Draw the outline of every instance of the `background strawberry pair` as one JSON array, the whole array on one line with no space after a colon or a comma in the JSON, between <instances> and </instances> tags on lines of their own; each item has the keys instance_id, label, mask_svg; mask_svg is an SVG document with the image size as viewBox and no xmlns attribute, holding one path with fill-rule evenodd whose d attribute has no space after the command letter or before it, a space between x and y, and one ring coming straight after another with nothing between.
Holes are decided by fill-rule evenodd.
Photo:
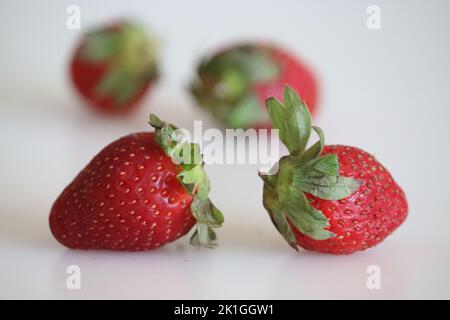
<instances>
[{"instance_id":1,"label":"background strawberry pair","mask_svg":"<svg viewBox=\"0 0 450 320\"><path fill-rule=\"evenodd\" d=\"M198 105L209 111L227 127L238 128L264 128L272 125L265 109L264 101L268 96L282 97L284 84L288 84L300 94L312 113L315 111L318 97L317 82L314 75L305 64L285 50L267 43L245 43L221 49L216 53L202 58L197 67L196 74L190 85L190 90ZM70 72L74 86L92 108L104 113L119 114L129 113L137 107L159 76L159 60L156 40L146 32L144 28L135 22L122 20L93 30L84 35L75 51L71 61Z\"/></svg>"}]
</instances>

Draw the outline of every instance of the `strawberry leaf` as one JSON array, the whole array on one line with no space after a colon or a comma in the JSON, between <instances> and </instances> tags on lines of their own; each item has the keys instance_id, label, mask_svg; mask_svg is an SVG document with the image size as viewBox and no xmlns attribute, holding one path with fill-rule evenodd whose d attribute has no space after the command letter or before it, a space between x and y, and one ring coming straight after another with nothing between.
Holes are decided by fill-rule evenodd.
<instances>
[{"instance_id":1,"label":"strawberry leaf","mask_svg":"<svg viewBox=\"0 0 450 320\"><path fill-rule=\"evenodd\" d=\"M342 199L347 197L356 191L361 186L361 182L352 178L344 177L338 177L334 183L328 183L325 179L316 181L312 180L308 183L303 184L300 189L304 191L312 194L319 198L327 200L337 200Z\"/></svg>"},{"instance_id":2,"label":"strawberry leaf","mask_svg":"<svg viewBox=\"0 0 450 320\"><path fill-rule=\"evenodd\" d=\"M254 94L250 94L242 98L240 102L234 106L234 107L229 113L229 117L228 122L232 128L241 128L246 126L250 123L254 123L263 122L267 119L267 115L261 107L258 99Z\"/></svg>"},{"instance_id":3,"label":"strawberry leaf","mask_svg":"<svg viewBox=\"0 0 450 320\"><path fill-rule=\"evenodd\" d=\"M274 128L279 130L279 135L281 140L288 149L291 154L301 154L305 149L309 139L311 130L311 117L308 109L298 95L288 86L286 86L284 92L284 105L274 97L271 97L266 100L267 109Z\"/></svg>"},{"instance_id":4,"label":"strawberry leaf","mask_svg":"<svg viewBox=\"0 0 450 320\"><path fill-rule=\"evenodd\" d=\"M223 215L221 213L211 202L209 199L203 200L199 196L195 196L191 207L194 210L194 214L198 222L205 224L211 227L217 227L221 226L224 221Z\"/></svg>"},{"instance_id":5,"label":"strawberry leaf","mask_svg":"<svg viewBox=\"0 0 450 320\"><path fill-rule=\"evenodd\" d=\"M95 31L87 34L83 45L81 50L81 54L83 58L95 63L98 62L104 62L108 60L113 58L117 51L119 42L118 40L119 34L115 32L101 31Z\"/></svg>"},{"instance_id":6,"label":"strawberry leaf","mask_svg":"<svg viewBox=\"0 0 450 320\"><path fill-rule=\"evenodd\" d=\"M279 232L284 238L290 246L297 250L297 246L295 236L292 231L285 214L281 212L277 194L276 190L272 188L269 184L265 183L264 188L263 195L264 193L263 202L264 206L268 212L271 219L273 223ZM259 175L263 178L268 176Z\"/></svg>"},{"instance_id":7,"label":"strawberry leaf","mask_svg":"<svg viewBox=\"0 0 450 320\"><path fill-rule=\"evenodd\" d=\"M337 156L333 154L329 154L309 161L305 165L297 161L292 165L297 168L293 171L292 178L292 185L305 192L310 193L320 198L328 200L338 200L348 196L358 189L361 183L356 179L339 176L339 164Z\"/></svg>"},{"instance_id":8,"label":"strawberry leaf","mask_svg":"<svg viewBox=\"0 0 450 320\"><path fill-rule=\"evenodd\" d=\"M102 79L99 83L95 88L95 94L100 97L105 97L109 96L114 97L115 101L120 105L124 105L134 97L138 91L142 89L145 86L146 82L142 79L131 77L125 73L123 69L117 68L110 68L105 74Z\"/></svg>"},{"instance_id":9,"label":"strawberry leaf","mask_svg":"<svg viewBox=\"0 0 450 320\"><path fill-rule=\"evenodd\" d=\"M213 229L221 226L224 222L223 215L209 200L210 199L203 200L198 196L196 196L193 201L191 208L194 215L197 221L197 228L192 237L191 238L191 244L200 245L211 248L215 246L216 235Z\"/></svg>"},{"instance_id":10,"label":"strawberry leaf","mask_svg":"<svg viewBox=\"0 0 450 320\"><path fill-rule=\"evenodd\" d=\"M196 244L208 247L214 247L216 238L214 228L218 228L223 224L224 220L223 214L212 204L208 197L210 189L210 182L208 177L203 168L204 163L200 152L200 148L198 144L182 141L176 134L176 127L159 119L156 115L150 113L149 122L155 129L156 133L156 141L175 164L179 165L182 169L177 176L178 180L193 198L190 208L193 215L197 221L197 227L191 239L191 244Z\"/></svg>"},{"instance_id":11,"label":"strawberry leaf","mask_svg":"<svg viewBox=\"0 0 450 320\"><path fill-rule=\"evenodd\" d=\"M275 174L267 175L260 175L264 182L263 203L277 229L292 247L297 248L293 227L307 237L317 240L327 240L335 235L328 230L328 220L324 213L312 207L304 193L308 193L326 200L338 200L347 197L360 187L360 181L349 177L340 177L339 172L339 163L337 155L331 154L321 156L324 146L325 140L323 132L320 128L312 126L309 111L298 95L286 85L284 93L284 102L282 103L273 97L266 100L268 111L274 128L279 129L279 137L289 150L290 155L281 158L276 166L278 170ZM317 133L319 140L306 150L312 128Z\"/></svg>"},{"instance_id":12,"label":"strawberry leaf","mask_svg":"<svg viewBox=\"0 0 450 320\"><path fill-rule=\"evenodd\" d=\"M284 202L282 206L291 222L300 232L309 237L316 240L325 240L334 236L334 234L324 229L328 226L328 220L324 214L321 211L317 210L310 206L308 201L303 193L299 192L295 188L291 188L290 201Z\"/></svg>"},{"instance_id":13,"label":"strawberry leaf","mask_svg":"<svg viewBox=\"0 0 450 320\"><path fill-rule=\"evenodd\" d=\"M239 128L246 128L251 127L260 122L268 120L266 112L260 108L260 101L252 96L254 84L268 83L278 78L280 73L280 66L272 56L272 49L261 45L239 45L202 60L199 64L197 70L197 75L190 85L190 91L200 106L208 110L230 127Z\"/></svg>"},{"instance_id":14,"label":"strawberry leaf","mask_svg":"<svg viewBox=\"0 0 450 320\"><path fill-rule=\"evenodd\" d=\"M284 222L286 219L301 232L312 239L319 240L323 240L331 238L334 234L324 229L328 226L328 221L326 217L322 212L312 208L303 193L296 188L290 185L276 186L279 188L274 188L266 183L264 189L264 205L269 212L276 226L279 231L291 246L296 246L295 238L289 225Z\"/></svg>"},{"instance_id":15,"label":"strawberry leaf","mask_svg":"<svg viewBox=\"0 0 450 320\"><path fill-rule=\"evenodd\" d=\"M204 200L208 200L208 194L210 190L210 183L205 171L203 169L203 165L199 164L189 170L184 170L177 175L178 179L185 185L193 185L193 190L197 190L197 193L200 199Z\"/></svg>"},{"instance_id":16,"label":"strawberry leaf","mask_svg":"<svg viewBox=\"0 0 450 320\"><path fill-rule=\"evenodd\" d=\"M272 59L270 55L270 51L265 48L259 48L251 46L242 46L232 51L225 57L235 65L245 71L251 81L258 82L268 82L276 78L280 71L279 67Z\"/></svg>"},{"instance_id":17,"label":"strawberry leaf","mask_svg":"<svg viewBox=\"0 0 450 320\"><path fill-rule=\"evenodd\" d=\"M315 143L309 148L303 152L301 161L304 162L311 160L317 157L322 153L325 143L325 139L324 134L321 128L316 126L312 126L312 129L316 132L319 137L319 141Z\"/></svg>"}]
</instances>

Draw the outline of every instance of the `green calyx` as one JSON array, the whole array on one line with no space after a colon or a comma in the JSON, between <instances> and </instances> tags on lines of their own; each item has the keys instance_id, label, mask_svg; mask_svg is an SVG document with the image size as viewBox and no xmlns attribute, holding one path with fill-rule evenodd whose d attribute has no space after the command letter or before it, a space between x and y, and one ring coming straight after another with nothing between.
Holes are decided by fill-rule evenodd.
<instances>
[{"instance_id":1,"label":"green calyx","mask_svg":"<svg viewBox=\"0 0 450 320\"><path fill-rule=\"evenodd\" d=\"M278 64L273 61L270 48L256 45L240 45L229 49L202 61L198 66L197 75L190 87L190 91L200 106L208 110L227 125L233 128L246 128L258 123L269 120L267 115L261 107L261 103L256 95L252 90L252 85L270 82L277 78L280 72Z\"/></svg>"},{"instance_id":2,"label":"green calyx","mask_svg":"<svg viewBox=\"0 0 450 320\"><path fill-rule=\"evenodd\" d=\"M295 91L286 85L284 92L284 104L273 97L266 100L267 109L274 128L279 130L279 137L289 151L289 155L281 158L276 166L279 170L274 174L259 174L264 181L264 198L263 203L276 227L286 240L293 248L297 249L297 243L291 225L295 226L301 233L315 240L327 240L335 235L326 229L329 225L326 216L320 211L312 207L304 193L308 193L325 200L339 200L347 197L358 189L361 182L355 179L339 176L339 164L337 155L333 154L322 155L324 144L324 135L321 129L312 125L311 117L308 109ZM308 148L307 147L312 129L317 133L319 140Z\"/></svg>"},{"instance_id":3,"label":"green calyx","mask_svg":"<svg viewBox=\"0 0 450 320\"><path fill-rule=\"evenodd\" d=\"M95 88L95 94L101 97L111 96L119 107L125 105L134 98L136 94L146 86L149 82L157 77L157 69L156 44L140 26L124 22L113 28L98 30L87 34L82 48L81 55L83 58L93 63L109 63L109 68Z\"/></svg>"},{"instance_id":4,"label":"green calyx","mask_svg":"<svg viewBox=\"0 0 450 320\"><path fill-rule=\"evenodd\" d=\"M150 113L149 124L155 129L157 142L174 163L181 166L182 170L177 176L178 180L193 198L191 205L191 211L197 221L197 225L196 230L191 238L191 244L205 246L210 248L215 246L216 235L213 229L219 227L223 224L224 220L223 214L212 203L208 198L208 194L210 190L210 182L203 168L204 164L199 145L194 143L183 141L175 126L160 120L156 115Z\"/></svg>"}]
</instances>

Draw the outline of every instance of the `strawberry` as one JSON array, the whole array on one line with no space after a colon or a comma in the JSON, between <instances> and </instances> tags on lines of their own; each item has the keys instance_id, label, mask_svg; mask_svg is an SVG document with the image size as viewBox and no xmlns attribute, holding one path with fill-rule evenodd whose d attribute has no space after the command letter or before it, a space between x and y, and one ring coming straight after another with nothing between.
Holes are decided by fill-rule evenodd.
<instances>
[{"instance_id":1,"label":"strawberry","mask_svg":"<svg viewBox=\"0 0 450 320\"><path fill-rule=\"evenodd\" d=\"M227 126L235 128L268 128L272 125L265 109L265 101L269 96L282 97L284 85L288 84L300 93L312 112L316 110L317 96L317 84L313 73L295 57L284 50L275 46L261 43L262 44L242 44L230 47L205 59L199 64L196 76L191 85L191 92L200 106L210 111Z\"/></svg>"},{"instance_id":2,"label":"strawberry","mask_svg":"<svg viewBox=\"0 0 450 320\"><path fill-rule=\"evenodd\" d=\"M140 26L125 21L121 21L90 32L83 37L72 58L70 68L72 82L77 90L90 106L99 111L107 113L127 113L135 108L147 92L157 76L157 64L155 54L155 45Z\"/></svg>"},{"instance_id":3,"label":"strawberry","mask_svg":"<svg viewBox=\"0 0 450 320\"><path fill-rule=\"evenodd\" d=\"M320 128L311 126L311 117L307 108L292 88L286 87L284 94L284 105L272 96L267 101L267 106L274 128L279 129L280 138L289 150L289 155L281 158L276 167L278 171L272 174L260 174L264 182L264 198L263 203L276 227L288 243L296 250L300 246L309 250L333 254L348 254L375 246L400 226L407 216L408 206L405 194L384 166L371 155L355 147L336 145L324 146L324 135ZM306 150L312 127L318 135L320 140Z\"/></svg>"},{"instance_id":4,"label":"strawberry","mask_svg":"<svg viewBox=\"0 0 450 320\"><path fill-rule=\"evenodd\" d=\"M51 210L49 222L52 233L58 241L69 248L82 249L104 249L133 251L150 250L175 240L184 235L196 224L197 228L191 239L191 243L210 247L214 246L215 234L213 228L219 227L223 222L223 214L208 200L209 180L203 168L202 158L197 144L180 141L175 127L151 115L149 122L157 131L131 134L115 141L107 146L85 167L56 200Z\"/></svg>"}]
</instances>

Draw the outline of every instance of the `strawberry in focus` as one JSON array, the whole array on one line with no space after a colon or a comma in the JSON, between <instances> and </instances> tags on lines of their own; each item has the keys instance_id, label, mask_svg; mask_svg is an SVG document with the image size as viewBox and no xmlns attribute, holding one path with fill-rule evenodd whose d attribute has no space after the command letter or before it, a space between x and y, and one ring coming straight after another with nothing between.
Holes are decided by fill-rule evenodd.
<instances>
[{"instance_id":1,"label":"strawberry in focus","mask_svg":"<svg viewBox=\"0 0 450 320\"><path fill-rule=\"evenodd\" d=\"M82 39L72 58L70 66L70 73L73 84L79 93L91 107L98 111L114 114L128 113L136 107L148 91L157 77L157 63L155 43L139 25L123 21L87 33Z\"/></svg>"},{"instance_id":2,"label":"strawberry in focus","mask_svg":"<svg viewBox=\"0 0 450 320\"><path fill-rule=\"evenodd\" d=\"M197 144L184 142L179 144L175 134L176 127L162 121L152 114L149 122L157 131L131 134L113 142L102 150L78 175L56 200L52 208L49 219L50 228L55 238L66 247L77 249L102 249L132 251L150 250L175 240L189 232L193 226L197 224L197 228L191 239L192 243L210 247L214 246L215 234L213 230L223 224L223 215L208 199L209 181L203 168L203 161Z\"/></svg>"},{"instance_id":3,"label":"strawberry in focus","mask_svg":"<svg viewBox=\"0 0 450 320\"><path fill-rule=\"evenodd\" d=\"M226 125L233 128L270 128L271 124L265 108L265 100L271 96L282 98L284 86L289 85L299 92L312 113L316 111L318 90L316 79L308 67L291 54L282 49L272 45L262 44L243 44L230 47L205 59L199 64L196 77L191 85L191 91L200 106L208 110Z\"/></svg>"},{"instance_id":4,"label":"strawberry in focus","mask_svg":"<svg viewBox=\"0 0 450 320\"><path fill-rule=\"evenodd\" d=\"M348 254L375 246L382 241L402 224L408 214L408 204L404 193L384 166L377 161L373 156L358 148L339 145L324 145L324 135L320 128L311 126L311 118L307 108L296 93L290 88L286 86L283 104L273 97L267 100L267 106L274 128L279 129L280 138L289 150L289 155L281 158L277 165L278 171L272 174L259 174L264 181L264 204L275 226L289 244L297 250L297 245L309 250L333 254ZM318 134L320 140L307 149L306 148L312 129Z\"/></svg>"}]
</instances>

